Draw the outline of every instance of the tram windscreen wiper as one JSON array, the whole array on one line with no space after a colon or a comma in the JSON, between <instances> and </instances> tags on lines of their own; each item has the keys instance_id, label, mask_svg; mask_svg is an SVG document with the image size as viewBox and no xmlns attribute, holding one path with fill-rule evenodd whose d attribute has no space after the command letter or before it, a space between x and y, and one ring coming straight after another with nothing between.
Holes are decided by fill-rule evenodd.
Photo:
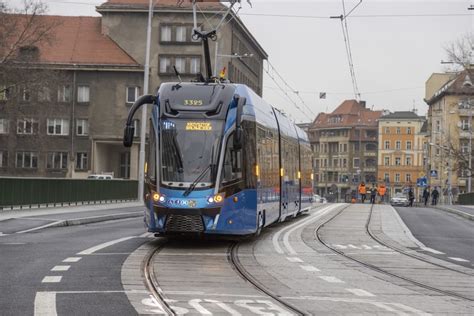
<instances>
[{"instance_id":1,"label":"tram windscreen wiper","mask_svg":"<svg viewBox=\"0 0 474 316\"><path fill-rule=\"evenodd\" d=\"M207 171L211 169L212 165L213 164L209 164L201 173L192 183L185 191L183 194L183 196L188 196L195 188L197 184L204 176L207 172Z\"/></svg>"}]
</instances>

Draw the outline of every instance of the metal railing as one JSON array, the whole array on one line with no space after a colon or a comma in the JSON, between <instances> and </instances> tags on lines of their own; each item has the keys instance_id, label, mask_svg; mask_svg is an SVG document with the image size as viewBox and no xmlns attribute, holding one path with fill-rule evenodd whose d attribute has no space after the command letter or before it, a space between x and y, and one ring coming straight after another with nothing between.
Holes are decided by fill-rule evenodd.
<instances>
[{"instance_id":1,"label":"metal railing","mask_svg":"<svg viewBox=\"0 0 474 316\"><path fill-rule=\"evenodd\" d=\"M464 205L474 205L474 192L469 193L461 194L458 196L458 200L459 204Z\"/></svg>"},{"instance_id":2,"label":"metal railing","mask_svg":"<svg viewBox=\"0 0 474 316\"><path fill-rule=\"evenodd\" d=\"M91 203L100 203L110 201L137 200L137 188L138 182L135 180L103 180L81 179L34 178L0 178L0 209L19 207L33 207L65 205Z\"/></svg>"}]
</instances>

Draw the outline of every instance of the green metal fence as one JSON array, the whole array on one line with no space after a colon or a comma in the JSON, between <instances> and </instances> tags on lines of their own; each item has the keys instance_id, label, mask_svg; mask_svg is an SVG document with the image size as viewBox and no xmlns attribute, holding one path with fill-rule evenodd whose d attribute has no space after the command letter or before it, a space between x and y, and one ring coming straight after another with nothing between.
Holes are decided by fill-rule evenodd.
<instances>
[{"instance_id":1,"label":"green metal fence","mask_svg":"<svg viewBox=\"0 0 474 316\"><path fill-rule=\"evenodd\" d=\"M474 205L474 192L472 192L470 193L460 194L458 198L459 204L464 205Z\"/></svg>"},{"instance_id":2,"label":"green metal fence","mask_svg":"<svg viewBox=\"0 0 474 316\"><path fill-rule=\"evenodd\" d=\"M88 202L94 202L128 200L136 200L138 182L131 180L106 180L84 179L66 179L44 178L0 178L0 209L18 206L24 206L68 204L74 204Z\"/></svg>"}]
</instances>

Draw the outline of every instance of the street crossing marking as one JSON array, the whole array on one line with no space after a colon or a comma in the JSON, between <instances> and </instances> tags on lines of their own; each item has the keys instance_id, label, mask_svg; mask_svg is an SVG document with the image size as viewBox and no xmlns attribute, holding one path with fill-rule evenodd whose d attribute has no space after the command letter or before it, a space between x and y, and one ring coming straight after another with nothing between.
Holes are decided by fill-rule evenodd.
<instances>
[{"instance_id":1,"label":"street crossing marking","mask_svg":"<svg viewBox=\"0 0 474 316\"><path fill-rule=\"evenodd\" d=\"M339 249L343 249L342 250L350 248L350 249L367 250L391 250L388 247L380 245L370 245L364 244L360 245L348 244L333 244L332 246Z\"/></svg>"},{"instance_id":2,"label":"street crossing marking","mask_svg":"<svg viewBox=\"0 0 474 316\"><path fill-rule=\"evenodd\" d=\"M69 265L58 265L54 267L50 270L53 271L67 271L69 270L71 266Z\"/></svg>"},{"instance_id":3,"label":"street crossing marking","mask_svg":"<svg viewBox=\"0 0 474 316\"><path fill-rule=\"evenodd\" d=\"M463 259L464 258L452 257L448 257L449 259L459 262L469 262L469 260Z\"/></svg>"},{"instance_id":4,"label":"street crossing marking","mask_svg":"<svg viewBox=\"0 0 474 316\"><path fill-rule=\"evenodd\" d=\"M63 262L70 263L77 262L83 258L81 257L70 257L65 259L64 258Z\"/></svg>"},{"instance_id":5,"label":"street crossing marking","mask_svg":"<svg viewBox=\"0 0 474 316\"><path fill-rule=\"evenodd\" d=\"M62 277L63 276L45 276L42 281L42 283L59 283L61 281Z\"/></svg>"},{"instance_id":6,"label":"street crossing marking","mask_svg":"<svg viewBox=\"0 0 474 316\"><path fill-rule=\"evenodd\" d=\"M56 305L56 293L54 292L37 292L35 297L34 306L34 315L37 316L47 315L52 316L57 316Z\"/></svg>"},{"instance_id":7,"label":"street crossing marking","mask_svg":"<svg viewBox=\"0 0 474 316\"><path fill-rule=\"evenodd\" d=\"M352 293L357 296L366 297L374 297L375 295L369 292L362 289L351 289L347 288L346 290Z\"/></svg>"},{"instance_id":8,"label":"street crossing marking","mask_svg":"<svg viewBox=\"0 0 474 316\"><path fill-rule=\"evenodd\" d=\"M327 282L332 283L345 283L345 282L335 277L331 276L318 276L318 277Z\"/></svg>"},{"instance_id":9,"label":"street crossing marking","mask_svg":"<svg viewBox=\"0 0 474 316\"><path fill-rule=\"evenodd\" d=\"M313 266L309 265L300 265L301 268L306 271L311 272L318 272L321 271L317 268Z\"/></svg>"}]
</instances>

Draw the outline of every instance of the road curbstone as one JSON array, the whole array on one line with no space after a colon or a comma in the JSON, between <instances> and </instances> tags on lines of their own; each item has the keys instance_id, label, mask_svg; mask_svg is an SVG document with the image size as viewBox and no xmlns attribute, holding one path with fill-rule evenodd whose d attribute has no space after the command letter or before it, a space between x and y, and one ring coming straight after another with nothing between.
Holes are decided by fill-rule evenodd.
<instances>
[{"instance_id":1,"label":"road curbstone","mask_svg":"<svg viewBox=\"0 0 474 316\"><path fill-rule=\"evenodd\" d=\"M451 208L444 206L435 206L436 209L451 213L465 218L469 220L474 221L474 215L469 214L465 212L452 208Z\"/></svg>"}]
</instances>

